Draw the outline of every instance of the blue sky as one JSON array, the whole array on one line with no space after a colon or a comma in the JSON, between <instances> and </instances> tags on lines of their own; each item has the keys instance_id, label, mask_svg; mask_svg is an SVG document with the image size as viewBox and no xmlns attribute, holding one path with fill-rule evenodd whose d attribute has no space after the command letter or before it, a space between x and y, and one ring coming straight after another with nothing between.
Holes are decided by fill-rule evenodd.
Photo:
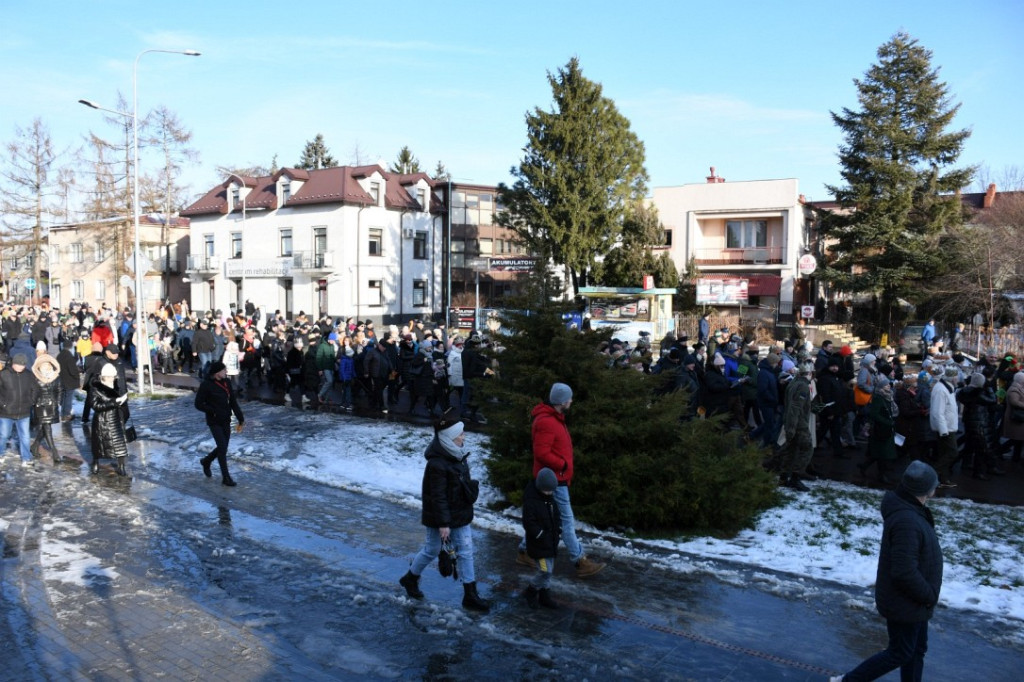
<instances>
[{"instance_id":1,"label":"blue sky","mask_svg":"<svg viewBox=\"0 0 1024 682\"><path fill-rule=\"evenodd\" d=\"M275 153L280 165L295 165L305 142L322 132L332 153L344 164L352 161L357 147L365 161L390 160L407 144L428 172L442 159L457 180L484 183L507 182L526 142L524 116L529 109L552 106L546 75L577 55L587 78L601 83L644 143L651 187L702 182L712 164L729 181L796 177L808 198L826 200L824 184L839 182L836 153L841 137L828 112L857 106L854 83L876 60L876 48L903 29L933 52L933 64L962 108L953 125L973 130L960 164L986 164L993 178L1024 164L1020 70L1024 62L1024 4L1017 0L865 2L647 2L565 1L382 3L337 1L216 3L182 0L170 3L111 0L22 3L0 0L0 83L6 96L0 114L0 141L10 141L15 128L41 116L59 148L80 146L89 130L111 135L100 114L77 103L82 97L113 107L119 89L130 103L133 59L143 49L197 49L201 58L147 53L139 65L139 113L163 103L192 131L201 162L187 170L186 180L197 194L221 181L215 166L269 165ZM154 170L156 161L144 158L143 172Z\"/></svg>"}]
</instances>

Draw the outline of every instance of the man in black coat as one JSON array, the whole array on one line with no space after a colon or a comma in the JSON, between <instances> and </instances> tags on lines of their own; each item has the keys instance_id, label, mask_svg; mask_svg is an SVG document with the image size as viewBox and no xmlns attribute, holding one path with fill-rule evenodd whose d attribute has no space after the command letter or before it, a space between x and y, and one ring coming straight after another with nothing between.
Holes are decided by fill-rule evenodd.
<instances>
[{"instance_id":1,"label":"man in black coat","mask_svg":"<svg viewBox=\"0 0 1024 682\"><path fill-rule=\"evenodd\" d=\"M934 494L939 481L936 471L927 464L915 459L907 468L896 490L887 492L880 506L884 522L875 589L876 606L879 612L886 619L889 639L887 648L864 661L849 673L831 678L832 682L874 680L899 667L902 680L921 680L925 653L927 649L927 625L934 612L940 594L943 572L943 556L934 528L934 520L926 503Z\"/></svg>"},{"instance_id":2,"label":"man in black coat","mask_svg":"<svg viewBox=\"0 0 1024 682\"><path fill-rule=\"evenodd\" d=\"M22 466L30 466L32 462L32 455L30 451L30 413L39 393L39 384L31 371L25 371L28 361L26 354L18 353L11 358L11 363L0 372L0 449L5 449L13 427L17 429Z\"/></svg>"},{"instance_id":3,"label":"man in black coat","mask_svg":"<svg viewBox=\"0 0 1024 682\"><path fill-rule=\"evenodd\" d=\"M214 439L216 446L212 452L200 460L205 477L212 477L211 464L216 458L222 477L222 485L235 487L236 483L229 474L226 456L230 438L231 416L233 412L237 420L239 433L244 425L244 417L231 384L227 379L227 371L223 362L215 361L210 364L207 377L196 392L195 407L206 415L206 422Z\"/></svg>"},{"instance_id":4,"label":"man in black coat","mask_svg":"<svg viewBox=\"0 0 1024 682\"><path fill-rule=\"evenodd\" d=\"M69 348L64 348L55 356L60 368L60 379L63 391L61 396L60 413L61 422L70 422L73 418L72 409L75 390L80 387L81 373L74 356Z\"/></svg>"}]
</instances>

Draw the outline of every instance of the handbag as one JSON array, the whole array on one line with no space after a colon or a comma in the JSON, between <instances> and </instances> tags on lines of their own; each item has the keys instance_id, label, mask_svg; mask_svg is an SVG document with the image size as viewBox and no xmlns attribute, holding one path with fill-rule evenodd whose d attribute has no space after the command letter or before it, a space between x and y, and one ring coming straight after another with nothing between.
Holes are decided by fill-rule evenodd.
<instances>
[{"instance_id":1,"label":"handbag","mask_svg":"<svg viewBox=\"0 0 1024 682\"><path fill-rule=\"evenodd\" d=\"M862 390L858 385L854 389L854 395L855 403L858 407L862 407L871 402L872 394Z\"/></svg>"},{"instance_id":2,"label":"handbag","mask_svg":"<svg viewBox=\"0 0 1024 682\"><path fill-rule=\"evenodd\" d=\"M136 441L138 436L137 435L136 427L134 425L126 426L124 431L126 442L131 443Z\"/></svg>"},{"instance_id":3,"label":"handbag","mask_svg":"<svg viewBox=\"0 0 1024 682\"><path fill-rule=\"evenodd\" d=\"M451 577L455 580L458 580L457 560L457 554L454 547L449 540L444 540L438 556L438 566L440 574L444 577Z\"/></svg>"}]
</instances>

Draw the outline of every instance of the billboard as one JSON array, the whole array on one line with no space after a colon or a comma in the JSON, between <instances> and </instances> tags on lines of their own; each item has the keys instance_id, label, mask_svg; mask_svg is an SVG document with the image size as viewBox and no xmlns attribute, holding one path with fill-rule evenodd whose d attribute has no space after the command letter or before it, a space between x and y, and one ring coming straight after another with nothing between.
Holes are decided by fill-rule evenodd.
<instances>
[{"instance_id":1,"label":"billboard","mask_svg":"<svg viewBox=\"0 0 1024 682\"><path fill-rule=\"evenodd\" d=\"M696 300L697 304L712 305L744 305L748 303L748 280L740 278L708 279L697 279Z\"/></svg>"}]
</instances>

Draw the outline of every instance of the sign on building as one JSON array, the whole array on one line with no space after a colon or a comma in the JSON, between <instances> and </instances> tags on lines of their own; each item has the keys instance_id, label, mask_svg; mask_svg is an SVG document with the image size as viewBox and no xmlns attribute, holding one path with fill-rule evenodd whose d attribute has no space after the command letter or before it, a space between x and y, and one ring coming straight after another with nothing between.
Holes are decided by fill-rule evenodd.
<instances>
[{"instance_id":1,"label":"sign on building","mask_svg":"<svg viewBox=\"0 0 1024 682\"><path fill-rule=\"evenodd\" d=\"M697 279L696 302L702 305L746 305L748 301L748 280L740 278L728 278L724 279Z\"/></svg>"},{"instance_id":2,"label":"sign on building","mask_svg":"<svg viewBox=\"0 0 1024 682\"><path fill-rule=\"evenodd\" d=\"M529 258L490 258L490 271L507 272L529 272L533 270L535 263L535 259Z\"/></svg>"}]
</instances>

